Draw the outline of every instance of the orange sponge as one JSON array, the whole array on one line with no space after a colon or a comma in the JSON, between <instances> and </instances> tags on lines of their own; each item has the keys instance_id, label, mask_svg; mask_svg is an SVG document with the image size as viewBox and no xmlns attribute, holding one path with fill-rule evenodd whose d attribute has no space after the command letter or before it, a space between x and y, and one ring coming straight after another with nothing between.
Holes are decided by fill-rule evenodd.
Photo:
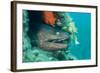
<instances>
[{"instance_id":1,"label":"orange sponge","mask_svg":"<svg viewBox=\"0 0 100 73\"><path fill-rule=\"evenodd\" d=\"M43 22L52 26L54 26L56 19L54 13L51 11L44 11L43 14Z\"/></svg>"}]
</instances>

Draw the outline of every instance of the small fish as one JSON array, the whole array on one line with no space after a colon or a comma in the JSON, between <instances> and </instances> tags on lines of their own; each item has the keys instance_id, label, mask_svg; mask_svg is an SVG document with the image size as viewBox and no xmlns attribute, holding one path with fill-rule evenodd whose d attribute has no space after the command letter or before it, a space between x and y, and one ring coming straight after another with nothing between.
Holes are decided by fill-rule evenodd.
<instances>
[{"instance_id":1,"label":"small fish","mask_svg":"<svg viewBox=\"0 0 100 73\"><path fill-rule=\"evenodd\" d=\"M52 26L54 26L56 19L56 18L53 12L48 11L44 11L43 14L43 19L44 23L48 24Z\"/></svg>"}]
</instances>

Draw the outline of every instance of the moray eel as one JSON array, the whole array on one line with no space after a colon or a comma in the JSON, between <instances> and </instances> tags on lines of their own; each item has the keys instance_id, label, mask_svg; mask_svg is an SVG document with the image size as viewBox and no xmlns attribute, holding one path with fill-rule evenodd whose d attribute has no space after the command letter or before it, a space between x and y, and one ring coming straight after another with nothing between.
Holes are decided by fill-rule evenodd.
<instances>
[{"instance_id":1,"label":"moray eel","mask_svg":"<svg viewBox=\"0 0 100 73\"><path fill-rule=\"evenodd\" d=\"M39 31L37 36L38 38L38 46L42 48L42 49L49 50L57 50L64 49L68 47L69 35L68 35L61 31L56 31L58 32L54 31L57 30L52 27L47 25L45 25L41 27L40 31Z\"/></svg>"}]
</instances>

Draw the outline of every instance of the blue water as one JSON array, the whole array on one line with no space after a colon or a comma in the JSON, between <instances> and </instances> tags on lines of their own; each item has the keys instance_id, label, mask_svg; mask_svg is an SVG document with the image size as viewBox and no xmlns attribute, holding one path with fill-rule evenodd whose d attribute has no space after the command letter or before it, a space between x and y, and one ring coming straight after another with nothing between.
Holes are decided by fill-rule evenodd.
<instances>
[{"instance_id":1,"label":"blue water","mask_svg":"<svg viewBox=\"0 0 100 73\"><path fill-rule=\"evenodd\" d=\"M78 30L78 35L77 33L78 41L81 43L78 45L73 44L70 49L71 49L71 53L75 56L80 60L89 59L91 58L91 14L89 13L85 13L73 12L69 12L69 14L72 18L75 23L76 26Z\"/></svg>"}]
</instances>

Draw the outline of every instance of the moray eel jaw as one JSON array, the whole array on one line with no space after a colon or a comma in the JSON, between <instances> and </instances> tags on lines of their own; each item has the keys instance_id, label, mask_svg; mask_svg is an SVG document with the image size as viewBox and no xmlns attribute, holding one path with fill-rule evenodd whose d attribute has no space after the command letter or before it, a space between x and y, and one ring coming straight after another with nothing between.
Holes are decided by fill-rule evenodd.
<instances>
[{"instance_id":1,"label":"moray eel jaw","mask_svg":"<svg viewBox=\"0 0 100 73\"><path fill-rule=\"evenodd\" d=\"M64 39L64 41L62 40L52 40L54 41L48 40L50 41L41 41L39 46L44 49L47 50L58 50L62 49L67 48L67 42L66 44Z\"/></svg>"},{"instance_id":2,"label":"moray eel jaw","mask_svg":"<svg viewBox=\"0 0 100 73\"><path fill-rule=\"evenodd\" d=\"M57 38L59 39L48 39L47 42L56 43L60 43L58 44L65 43L66 43L67 39L65 38L59 38L61 39Z\"/></svg>"}]
</instances>

